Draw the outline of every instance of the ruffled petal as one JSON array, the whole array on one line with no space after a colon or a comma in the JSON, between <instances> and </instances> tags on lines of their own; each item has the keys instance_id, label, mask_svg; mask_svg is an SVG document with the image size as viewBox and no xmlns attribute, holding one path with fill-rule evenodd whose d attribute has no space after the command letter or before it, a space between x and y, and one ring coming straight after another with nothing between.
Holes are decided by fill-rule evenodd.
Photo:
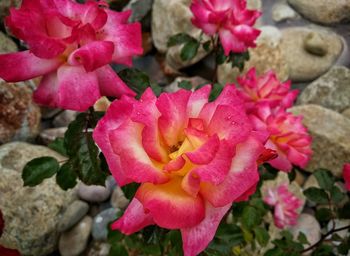
<instances>
[{"instance_id":1,"label":"ruffled petal","mask_svg":"<svg viewBox=\"0 0 350 256\"><path fill-rule=\"evenodd\" d=\"M4 54L0 54L0 77L8 82L14 82L23 81L46 74L51 72L59 67L63 63L58 59L42 59L37 57L29 51L23 51L23 52Z\"/></svg>"},{"instance_id":2,"label":"ruffled petal","mask_svg":"<svg viewBox=\"0 0 350 256\"><path fill-rule=\"evenodd\" d=\"M129 88L119 77L109 65L107 65L102 67L95 70L98 79L101 95L109 96L113 97L120 98L124 95L132 97L136 96L136 93Z\"/></svg>"},{"instance_id":3,"label":"ruffled petal","mask_svg":"<svg viewBox=\"0 0 350 256\"><path fill-rule=\"evenodd\" d=\"M111 228L114 230L119 230L124 234L129 235L138 231L142 229L147 226L154 224L153 218L150 214L145 212L143 205L135 198L134 198L129 205L124 213L122 217L112 224Z\"/></svg>"},{"instance_id":4,"label":"ruffled petal","mask_svg":"<svg viewBox=\"0 0 350 256\"><path fill-rule=\"evenodd\" d=\"M181 230L183 245L184 256L196 256L205 249L214 237L221 220L231 207L231 203L222 207L215 208L208 203L207 202L205 212L205 218L197 225L191 228L182 228Z\"/></svg>"},{"instance_id":5,"label":"ruffled petal","mask_svg":"<svg viewBox=\"0 0 350 256\"><path fill-rule=\"evenodd\" d=\"M136 193L136 197L143 205L146 210L149 211L153 218L155 223L161 227L170 229L189 228L197 225L205 218L205 210L204 203L201 197L192 197L181 189L181 178L173 178L170 182L159 185L155 185L148 183L142 184Z\"/></svg>"},{"instance_id":6,"label":"ruffled petal","mask_svg":"<svg viewBox=\"0 0 350 256\"><path fill-rule=\"evenodd\" d=\"M187 113L189 118L194 118L198 117L199 114L204 105L208 102L208 98L210 94L211 90L211 85L207 85L193 92L190 97L188 102L187 109Z\"/></svg>"},{"instance_id":7,"label":"ruffled petal","mask_svg":"<svg viewBox=\"0 0 350 256\"><path fill-rule=\"evenodd\" d=\"M157 107L161 115L159 119L158 126L166 144L170 147L176 145L184 140L184 136L183 131L187 123L187 118L186 114L188 101L191 95L191 92L186 90L180 90L174 93L170 94L164 93L160 95L156 104Z\"/></svg>"},{"instance_id":8,"label":"ruffled petal","mask_svg":"<svg viewBox=\"0 0 350 256\"><path fill-rule=\"evenodd\" d=\"M128 120L131 115L133 108L132 104L128 102L122 101L114 101L109 107L105 115L98 123L94 130L93 135L94 140L97 144L103 153L105 157L108 164L110 170L113 176L116 180L119 186L122 186L132 182L132 180L128 178L126 172L127 170L121 167L119 155L115 154L112 147L108 134L119 127Z\"/></svg>"},{"instance_id":9,"label":"ruffled petal","mask_svg":"<svg viewBox=\"0 0 350 256\"><path fill-rule=\"evenodd\" d=\"M110 63L112 59L112 55L114 50L114 45L112 42L104 41L96 41L87 44L81 47L76 50L69 56L68 61L69 65L83 65L86 71L89 72L106 65Z\"/></svg>"},{"instance_id":10,"label":"ruffled petal","mask_svg":"<svg viewBox=\"0 0 350 256\"><path fill-rule=\"evenodd\" d=\"M150 182L155 184L167 182L169 179L167 175L160 169L152 161L146 152L142 144L142 131L143 125L132 121L130 120L125 121L121 126L114 130L109 132L109 136L111 144L115 154L119 155L120 159L121 167L126 170L127 177L138 183Z\"/></svg>"},{"instance_id":11,"label":"ruffled petal","mask_svg":"<svg viewBox=\"0 0 350 256\"><path fill-rule=\"evenodd\" d=\"M245 142L238 145L236 149L236 153L232 161L230 170L225 179L220 185L213 185L209 183L205 183L201 185L200 193L206 199L215 207L222 207L233 202L239 198L255 184L259 181L259 175L256 162L260 154L263 152L264 148L261 142L255 138L249 137Z\"/></svg>"},{"instance_id":12,"label":"ruffled petal","mask_svg":"<svg viewBox=\"0 0 350 256\"><path fill-rule=\"evenodd\" d=\"M60 101L58 91L58 85L57 72L55 71L51 73L44 76L40 82L38 88L34 91L33 96L34 101L38 104L51 107L54 108L58 106Z\"/></svg>"},{"instance_id":13,"label":"ruffled petal","mask_svg":"<svg viewBox=\"0 0 350 256\"><path fill-rule=\"evenodd\" d=\"M59 99L60 99L58 107L66 109L74 110L79 111L85 111L90 107L101 97L99 89L97 75L93 72L86 72L83 67L79 66L63 66L58 69L58 73Z\"/></svg>"},{"instance_id":14,"label":"ruffled petal","mask_svg":"<svg viewBox=\"0 0 350 256\"><path fill-rule=\"evenodd\" d=\"M218 150L220 145L220 141L218 136L215 133L215 135L208 139L208 141L202 145L202 146L195 150L190 152L185 153L189 160L195 164L207 164L211 162L214 158Z\"/></svg>"}]
</instances>

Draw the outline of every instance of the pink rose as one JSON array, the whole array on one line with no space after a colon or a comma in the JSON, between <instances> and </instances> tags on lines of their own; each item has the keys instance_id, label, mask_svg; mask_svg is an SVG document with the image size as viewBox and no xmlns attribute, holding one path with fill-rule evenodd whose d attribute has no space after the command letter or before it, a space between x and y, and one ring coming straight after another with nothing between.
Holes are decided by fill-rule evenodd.
<instances>
[{"instance_id":1,"label":"pink rose","mask_svg":"<svg viewBox=\"0 0 350 256\"><path fill-rule=\"evenodd\" d=\"M262 103L257 106L255 111L250 117L256 130L263 131L267 131L270 135L269 139L266 143L264 147L277 151L278 157L272 160L268 161L272 166L283 171L288 172L292 169L292 164L299 166L304 168L310 160L312 152L311 147L311 137L302 123L302 116L295 116L281 108L274 111L271 109L268 103Z\"/></svg>"},{"instance_id":2,"label":"pink rose","mask_svg":"<svg viewBox=\"0 0 350 256\"><path fill-rule=\"evenodd\" d=\"M285 183L276 187L268 188L263 191L263 201L270 206L274 206L274 222L277 227L282 229L288 226L292 226L297 224L297 220L302 206L303 205L303 201L294 195L288 188L288 184Z\"/></svg>"},{"instance_id":3,"label":"pink rose","mask_svg":"<svg viewBox=\"0 0 350 256\"><path fill-rule=\"evenodd\" d=\"M246 0L193 0L191 7L190 7L193 14L192 23L197 27L203 30L207 35L212 36L218 33L220 38L221 43L224 49L225 55L229 55L230 51L240 53L247 51L248 47L256 47L255 41L261 32L253 27L254 23L261 14L260 12L246 9Z\"/></svg>"},{"instance_id":4,"label":"pink rose","mask_svg":"<svg viewBox=\"0 0 350 256\"><path fill-rule=\"evenodd\" d=\"M14 35L25 42L29 46L29 50L17 53L5 54L0 55L0 77L9 82L23 81L40 76L44 76L34 94L34 98L37 103L53 107L84 111L103 95L108 96L119 97L124 94L135 96L134 92L130 90L116 74L108 64L112 62L132 65L132 55L142 54L141 39L141 27L139 23L127 24L131 12L116 12L109 10L104 2L88 1L84 4L77 3L72 0L23 0L21 9L11 9L11 14L6 19L6 24Z\"/></svg>"},{"instance_id":5,"label":"pink rose","mask_svg":"<svg viewBox=\"0 0 350 256\"><path fill-rule=\"evenodd\" d=\"M94 139L104 154L114 177L121 186L132 182L141 183L136 195L121 218L113 224L113 228L127 234L131 234L149 225L156 224L161 227L169 229L181 229L184 252L186 256L196 255L205 249L214 236L220 221L235 201L244 200L254 192L259 178L257 167L257 161L263 150L262 140L266 140L266 136L252 130L252 126L245 112L244 102L237 96L237 91L234 86L226 86L220 96L213 102L208 103L211 86L206 86L194 92L183 90L173 93L162 93L158 99L149 88L138 101L128 96L113 102L103 119L100 120L94 132Z\"/></svg>"},{"instance_id":6,"label":"pink rose","mask_svg":"<svg viewBox=\"0 0 350 256\"><path fill-rule=\"evenodd\" d=\"M346 188L349 192L350 190L350 163L346 163L345 165L344 163L343 172L343 176L345 183Z\"/></svg>"},{"instance_id":7,"label":"pink rose","mask_svg":"<svg viewBox=\"0 0 350 256\"><path fill-rule=\"evenodd\" d=\"M292 106L298 94L298 90L290 90L291 86L291 82L289 81L282 83L278 80L274 72L270 71L263 75L259 77L257 77L255 68L251 68L246 75L238 78L238 85L240 95L246 102L248 112L255 108L256 104L263 103L267 103L272 108L280 107L287 108Z\"/></svg>"}]
</instances>

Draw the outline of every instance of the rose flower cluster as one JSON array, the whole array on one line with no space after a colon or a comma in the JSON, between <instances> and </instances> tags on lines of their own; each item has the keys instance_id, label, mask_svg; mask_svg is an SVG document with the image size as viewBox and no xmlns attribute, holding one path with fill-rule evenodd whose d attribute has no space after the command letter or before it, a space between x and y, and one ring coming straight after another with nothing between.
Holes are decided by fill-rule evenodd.
<instances>
[{"instance_id":1,"label":"rose flower cluster","mask_svg":"<svg viewBox=\"0 0 350 256\"><path fill-rule=\"evenodd\" d=\"M135 93L127 87L109 66L111 62L131 65L132 56L142 54L140 23L127 23L130 12L113 12L103 1L87 1L83 5L70 0L23 0L21 9L11 9L11 14L5 21L12 33L28 45L29 51L0 55L0 77L7 81L19 81L43 76L34 96L37 103L48 106L84 111L103 95L118 98L109 107L105 115L98 123L92 136L106 158L111 172L120 187L134 182L140 184L135 196L122 216L111 226L126 234L134 233L149 225L156 225L168 229L180 229L182 235L184 254L188 256L196 255L205 249L214 236L219 224L234 202L245 200L254 193L259 180L258 164L267 161L276 168L285 171L290 171L293 164L304 168L310 158L310 138L300 118L286 111L292 105L298 93L290 90L290 82L280 83L272 71L258 78L254 69L239 79L237 85L226 85L218 98L212 102L208 101L211 90L210 84L195 91L180 90L173 93L162 93L158 98L149 87L138 100L134 98ZM246 0L194 0L190 8L194 14L193 23L209 35L218 35L226 54L233 52L242 52L255 45L254 41L260 32L252 26L261 13L246 9ZM277 193L287 194L285 198L290 198L282 185ZM275 205L278 200L271 195L270 203Z\"/></svg>"}]
</instances>

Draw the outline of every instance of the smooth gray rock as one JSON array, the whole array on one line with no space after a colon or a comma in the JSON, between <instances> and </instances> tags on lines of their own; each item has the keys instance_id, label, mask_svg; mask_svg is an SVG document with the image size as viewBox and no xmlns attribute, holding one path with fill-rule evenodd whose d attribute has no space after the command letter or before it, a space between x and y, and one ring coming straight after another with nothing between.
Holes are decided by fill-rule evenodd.
<instances>
[{"instance_id":1,"label":"smooth gray rock","mask_svg":"<svg viewBox=\"0 0 350 256\"><path fill-rule=\"evenodd\" d=\"M46 129L40 132L39 136L42 142L46 145L50 144L52 142L57 138L63 138L66 131L67 131L67 127L61 127L57 128L52 128Z\"/></svg>"},{"instance_id":2,"label":"smooth gray rock","mask_svg":"<svg viewBox=\"0 0 350 256\"><path fill-rule=\"evenodd\" d=\"M299 216L297 225L291 228L290 230L296 240L300 232L304 233L306 236L310 244L312 245L319 241L321 237L321 229L320 225L313 215L306 214L304 213ZM308 247L310 245L304 245L304 247Z\"/></svg>"},{"instance_id":3,"label":"smooth gray rock","mask_svg":"<svg viewBox=\"0 0 350 256\"><path fill-rule=\"evenodd\" d=\"M65 110L65 111L55 117L53 121L53 125L56 127L68 127L69 124L73 121L74 121L78 113L78 112L70 110Z\"/></svg>"},{"instance_id":4,"label":"smooth gray rock","mask_svg":"<svg viewBox=\"0 0 350 256\"><path fill-rule=\"evenodd\" d=\"M326 24L330 24L342 22L350 19L350 0L288 0L289 4L297 10L301 14L306 18L317 23Z\"/></svg>"},{"instance_id":5,"label":"smooth gray rock","mask_svg":"<svg viewBox=\"0 0 350 256\"><path fill-rule=\"evenodd\" d=\"M291 19L295 19L299 16L298 15L288 4L284 3L277 3L273 5L272 10L272 17L275 22L279 22Z\"/></svg>"},{"instance_id":6,"label":"smooth gray rock","mask_svg":"<svg viewBox=\"0 0 350 256\"><path fill-rule=\"evenodd\" d=\"M95 217L93 221L92 231L92 235L95 240L98 241L103 241L107 239L108 233L108 224L113 221L117 220L117 214L119 210L120 209L110 208L101 212L97 215Z\"/></svg>"},{"instance_id":7,"label":"smooth gray rock","mask_svg":"<svg viewBox=\"0 0 350 256\"><path fill-rule=\"evenodd\" d=\"M14 248L20 251L22 255L31 256L42 256L50 254L57 249L59 233L57 227L63 212L76 198L76 193L75 189L64 191L56 184L55 177L46 180L38 186L32 187L23 187L23 182L21 176L23 167L26 163L34 158L45 156L50 156L54 157L59 161L63 161L65 158L57 153L43 146L36 146L26 143L16 142L3 145L0 148L0 205L6 223L4 233L0 239L0 244L9 248Z\"/></svg>"},{"instance_id":8,"label":"smooth gray rock","mask_svg":"<svg viewBox=\"0 0 350 256\"><path fill-rule=\"evenodd\" d=\"M106 181L106 188L105 186L91 185L89 186L82 183L79 184L78 192L78 196L83 200L88 202L97 203L103 202L109 198L111 194L111 187Z\"/></svg>"},{"instance_id":9,"label":"smooth gray rock","mask_svg":"<svg viewBox=\"0 0 350 256\"><path fill-rule=\"evenodd\" d=\"M77 200L70 204L64 213L59 223L58 224L58 231L62 232L67 230L71 228L72 227L86 215L89 210L89 205L85 202L78 200Z\"/></svg>"},{"instance_id":10,"label":"smooth gray rock","mask_svg":"<svg viewBox=\"0 0 350 256\"><path fill-rule=\"evenodd\" d=\"M61 234L59 241L59 251L61 255L62 256L77 256L79 255L84 251L87 246L88 240L90 236L92 224L92 218L88 216L86 216L76 225L73 228L66 232Z\"/></svg>"},{"instance_id":11,"label":"smooth gray rock","mask_svg":"<svg viewBox=\"0 0 350 256\"><path fill-rule=\"evenodd\" d=\"M117 209L125 209L129 203L129 201L125 196L121 188L119 187L117 187L113 190L110 202L113 207Z\"/></svg>"},{"instance_id":12,"label":"smooth gray rock","mask_svg":"<svg viewBox=\"0 0 350 256\"><path fill-rule=\"evenodd\" d=\"M343 164L349 161L350 157L350 120L339 113L322 107L317 105L309 105L294 106L290 111L297 115L301 115L304 116L303 123L308 129L312 137L312 146L313 154L311 160L305 170L312 172L318 168L325 168L331 170L334 175L340 177L342 176L342 172Z\"/></svg>"},{"instance_id":13,"label":"smooth gray rock","mask_svg":"<svg viewBox=\"0 0 350 256\"><path fill-rule=\"evenodd\" d=\"M304 27L291 27L282 30L283 39L282 42L282 46L283 54L288 63L290 79L296 82L304 82L314 80L329 70L339 57L343 50L343 42L342 38L330 30L318 28ZM320 38L319 41L323 39L324 44L323 48L328 50L324 56L310 52L310 46L308 52L305 48L305 41L307 41L311 34Z\"/></svg>"},{"instance_id":14,"label":"smooth gray rock","mask_svg":"<svg viewBox=\"0 0 350 256\"><path fill-rule=\"evenodd\" d=\"M349 108L350 108L350 71L348 68L341 66L334 66L325 74L313 82L305 88L301 94L298 99L298 104L302 105L305 104L316 104L334 110L338 112L342 112Z\"/></svg>"}]
</instances>

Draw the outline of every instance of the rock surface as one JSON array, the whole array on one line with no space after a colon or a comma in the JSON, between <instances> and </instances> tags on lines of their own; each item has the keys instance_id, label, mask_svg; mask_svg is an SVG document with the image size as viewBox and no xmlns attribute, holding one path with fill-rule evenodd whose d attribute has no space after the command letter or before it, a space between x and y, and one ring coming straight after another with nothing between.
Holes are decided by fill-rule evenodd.
<instances>
[{"instance_id":1,"label":"rock surface","mask_svg":"<svg viewBox=\"0 0 350 256\"><path fill-rule=\"evenodd\" d=\"M65 231L71 228L72 227L86 215L89 210L89 205L85 202L79 200L75 200L72 204L69 205L63 215L58 224L58 230L61 232Z\"/></svg>"},{"instance_id":2,"label":"rock surface","mask_svg":"<svg viewBox=\"0 0 350 256\"><path fill-rule=\"evenodd\" d=\"M59 250L61 255L64 256L77 256L81 254L85 249L87 247L88 239L89 239L92 225L92 218L88 216L86 216L76 225L70 230L64 233L60 236L59 245Z\"/></svg>"},{"instance_id":3,"label":"rock surface","mask_svg":"<svg viewBox=\"0 0 350 256\"><path fill-rule=\"evenodd\" d=\"M289 4L291 5L300 13L306 18L317 23L326 24L338 23L342 21L349 20L350 18L350 0L319 0L315 1L309 0L288 0Z\"/></svg>"},{"instance_id":4,"label":"rock surface","mask_svg":"<svg viewBox=\"0 0 350 256\"><path fill-rule=\"evenodd\" d=\"M90 202L102 202L108 199L111 193L111 187L107 186L107 187L95 185L91 185L89 186L82 183L79 184L78 192L78 196L83 200Z\"/></svg>"},{"instance_id":5,"label":"rock surface","mask_svg":"<svg viewBox=\"0 0 350 256\"><path fill-rule=\"evenodd\" d=\"M344 163L349 161L350 157L350 120L337 112L327 109L317 105L303 105L294 107L290 110L295 114L304 116L303 123L308 129L313 139L312 146L313 154L311 160L305 170L312 172L318 168L325 168L331 170L335 176L341 177L342 173L342 168Z\"/></svg>"},{"instance_id":6,"label":"rock surface","mask_svg":"<svg viewBox=\"0 0 350 256\"><path fill-rule=\"evenodd\" d=\"M349 108L350 108L350 71L348 68L341 66L334 66L325 74L313 82L305 88L301 94L298 99L298 104L316 104L334 110L338 112L342 112Z\"/></svg>"},{"instance_id":7,"label":"rock surface","mask_svg":"<svg viewBox=\"0 0 350 256\"><path fill-rule=\"evenodd\" d=\"M311 215L303 213L299 216L297 225L290 229L291 232L295 238L296 240L300 232L303 232L306 236L310 244L312 245L319 241L321 237L321 229L320 225L316 219ZM305 245L303 246L307 247L310 245Z\"/></svg>"},{"instance_id":8,"label":"rock surface","mask_svg":"<svg viewBox=\"0 0 350 256\"><path fill-rule=\"evenodd\" d=\"M119 210L120 209L110 208L101 212L97 215L95 217L93 221L92 231L92 235L95 240L98 241L103 241L107 239L108 233L108 224L117 219L117 214Z\"/></svg>"},{"instance_id":9,"label":"rock surface","mask_svg":"<svg viewBox=\"0 0 350 256\"><path fill-rule=\"evenodd\" d=\"M338 58L342 52L343 48L343 41L339 36L330 30L328 30L317 28L295 27L283 29L282 32L283 37L282 44L283 54L288 63L290 79L296 82L301 82L313 80L328 71ZM310 45L305 48L305 44L307 45L312 35L319 38L324 45L317 45L318 48L328 49L324 56L320 56L320 54L315 54L315 52L310 51Z\"/></svg>"},{"instance_id":10,"label":"rock surface","mask_svg":"<svg viewBox=\"0 0 350 256\"><path fill-rule=\"evenodd\" d=\"M41 116L39 107L32 101L32 90L24 83L20 82L15 84L11 84L0 81L0 144L8 142L12 140L26 140L34 138L39 133L40 121Z\"/></svg>"},{"instance_id":11,"label":"rock surface","mask_svg":"<svg viewBox=\"0 0 350 256\"><path fill-rule=\"evenodd\" d=\"M117 209L125 209L129 203L129 201L125 196L121 188L119 187L117 187L113 190L110 202L113 207Z\"/></svg>"},{"instance_id":12,"label":"rock surface","mask_svg":"<svg viewBox=\"0 0 350 256\"><path fill-rule=\"evenodd\" d=\"M57 153L43 146L36 146L20 142L15 142L4 145L0 147L0 208L4 216L5 224L4 234L0 237L0 244L6 247L19 250L23 255L34 256L46 255L54 251L57 247L58 238L59 234L57 229L57 225L63 213L70 203L76 198L75 194L75 190L63 191L56 183L54 178L47 179L41 184L35 187L23 187L23 182L21 177L22 169L27 162L34 158L44 156L51 156L62 162L64 158Z\"/></svg>"},{"instance_id":13,"label":"rock surface","mask_svg":"<svg viewBox=\"0 0 350 256\"><path fill-rule=\"evenodd\" d=\"M17 45L8 37L2 32L0 30L0 53L5 53L16 52L18 49ZM4 1L1 1L0 4L0 13L2 13L1 10L1 3Z\"/></svg>"},{"instance_id":14,"label":"rock surface","mask_svg":"<svg viewBox=\"0 0 350 256\"><path fill-rule=\"evenodd\" d=\"M179 83L183 81L187 81L191 83L192 85L192 89L195 89L197 86L205 84L209 84L210 82L201 77L197 76L193 77L178 77L170 84L163 89L167 92L175 92L182 88L178 87Z\"/></svg>"},{"instance_id":15,"label":"rock surface","mask_svg":"<svg viewBox=\"0 0 350 256\"><path fill-rule=\"evenodd\" d=\"M281 81L287 80L289 76L289 72L287 62L282 53L281 43L282 35L279 29L275 27L271 26L265 26L260 28L259 28L262 32L257 40L257 47L249 50L250 56L250 60L246 62L245 67L242 74L245 74L250 68L255 67L259 76L270 70L274 70ZM224 64L219 66L218 71L218 78L219 82L223 84L236 82L236 78L241 74L237 68L232 68L230 64Z\"/></svg>"},{"instance_id":16,"label":"rock surface","mask_svg":"<svg viewBox=\"0 0 350 256\"><path fill-rule=\"evenodd\" d=\"M279 22L290 19L294 19L298 17L298 15L288 4L284 3L276 3L272 8L272 17L275 22Z\"/></svg>"}]
</instances>

